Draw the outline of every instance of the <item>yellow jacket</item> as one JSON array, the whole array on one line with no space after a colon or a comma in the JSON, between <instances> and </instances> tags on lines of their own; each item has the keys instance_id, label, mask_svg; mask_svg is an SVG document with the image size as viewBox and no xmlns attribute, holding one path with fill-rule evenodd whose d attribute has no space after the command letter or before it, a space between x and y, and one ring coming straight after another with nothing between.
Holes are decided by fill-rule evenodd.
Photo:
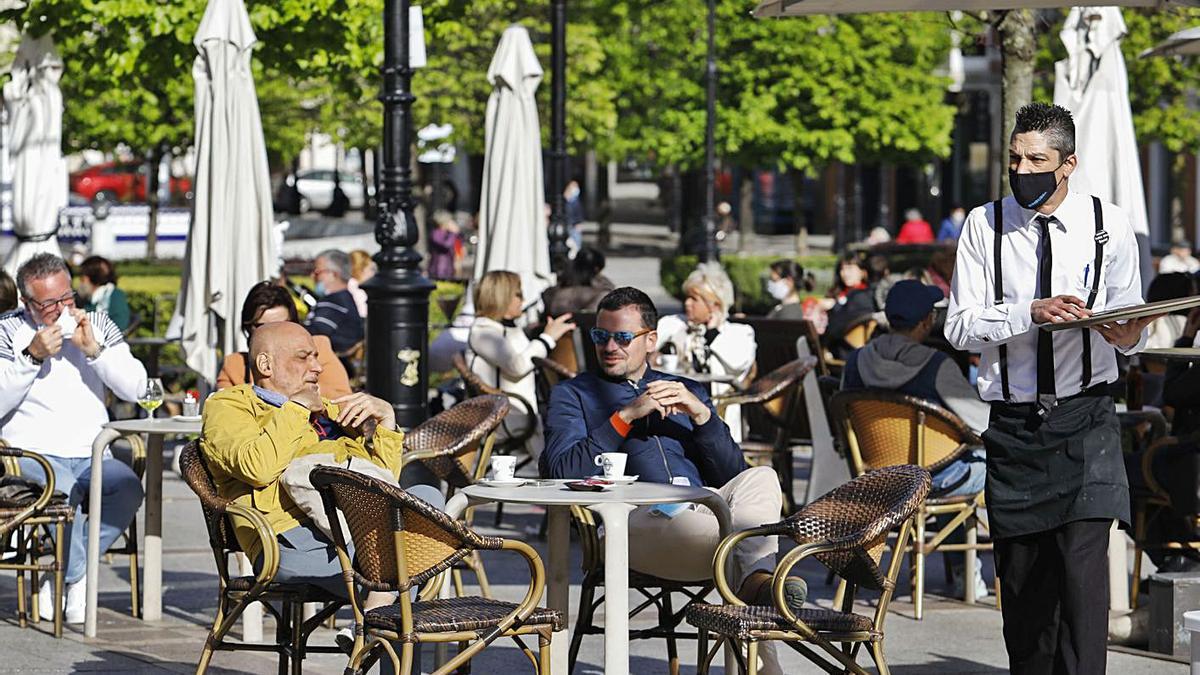
<instances>
[{"instance_id":1,"label":"yellow jacket","mask_svg":"<svg viewBox=\"0 0 1200 675\"><path fill-rule=\"evenodd\" d=\"M296 403L288 402L279 409L260 399L250 384L245 384L218 391L204 405L201 451L212 474L219 496L256 509L264 515L277 535L298 526L308 519L280 487L279 478L292 460L299 456L319 453L334 454L339 462L352 457L364 458L388 469L397 477L402 464L403 432L377 427L372 443L366 445L361 437L345 437L334 440L321 440L310 422L310 411ZM262 547L251 524L243 518L233 517L233 525L238 542L253 561L261 553ZM326 415L336 420L338 407L325 399Z\"/></svg>"}]
</instances>

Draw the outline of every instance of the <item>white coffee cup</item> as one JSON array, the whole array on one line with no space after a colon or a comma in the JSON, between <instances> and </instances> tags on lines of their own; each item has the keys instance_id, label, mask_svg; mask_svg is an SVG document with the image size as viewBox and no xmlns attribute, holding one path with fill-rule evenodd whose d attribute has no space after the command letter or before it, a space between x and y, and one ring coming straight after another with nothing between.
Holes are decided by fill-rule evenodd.
<instances>
[{"instance_id":1,"label":"white coffee cup","mask_svg":"<svg viewBox=\"0 0 1200 675\"><path fill-rule=\"evenodd\" d=\"M594 463L598 466L602 467L604 477L608 478L625 476L625 472L627 457L626 453L612 452L601 454L595 458Z\"/></svg>"},{"instance_id":2,"label":"white coffee cup","mask_svg":"<svg viewBox=\"0 0 1200 675\"><path fill-rule=\"evenodd\" d=\"M516 456L502 455L500 456L493 456L491 459L492 480L503 482L515 481Z\"/></svg>"},{"instance_id":3,"label":"white coffee cup","mask_svg":"<svg viewBox=\"0 0 1200 675\"><path fill-rule=\"evenodd\" d=\"M660 366L663 371L672 372L678 372L679 358L677 354L660 354Z\"/></svg>"}]
</instances>

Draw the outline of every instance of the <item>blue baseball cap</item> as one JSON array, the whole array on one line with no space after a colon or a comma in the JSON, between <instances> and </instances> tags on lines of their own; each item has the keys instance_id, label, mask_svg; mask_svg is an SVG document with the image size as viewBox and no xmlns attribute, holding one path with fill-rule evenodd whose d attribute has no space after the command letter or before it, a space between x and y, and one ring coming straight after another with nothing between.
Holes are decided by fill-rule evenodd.
<instances>
[{"instance_id":1,"label":"blue baseball cap","mask_svg":"<svg viewBox=\"0 0 1200 675\"><path fill-rule=\"evenodd\" d=\"M933 311L935 304L945 298L940 288L926 285L917 280L906 279L898 282L889 290L885 303L885 314L891 326L897 328L907 328L917 325Z\"/></svg>"}]
</instances>

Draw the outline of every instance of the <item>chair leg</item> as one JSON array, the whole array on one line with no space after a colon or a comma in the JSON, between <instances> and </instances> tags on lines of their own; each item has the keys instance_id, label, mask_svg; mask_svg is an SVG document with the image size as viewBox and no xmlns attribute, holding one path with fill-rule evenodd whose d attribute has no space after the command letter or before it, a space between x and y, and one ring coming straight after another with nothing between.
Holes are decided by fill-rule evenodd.
<instances>
[{"instance_id":1,"label":"chair leg","mask_svg":"<svg viewBox=\"0 0 1200 675\"><path fill-rule=\"evenodd\" d=\"M923 616L923 601L925 566L925 551L924 547L925 537L925 515L922 508L918 513L916 519L915 537L913 542L915 563L913 571L914 582L913 586L914 618L919 621Z\"/></svg>"},{"instance_id":2,"label":"chair leg","mask_svg":"<svg viewBox=\"0 0 1200 675\"><path fill-rule=\"evenodd\" d=\"M17 569L16 574L18 601L18 617L19 627L23 629L27 626L25 580L25 571L22 569ZM24 528L18 528L14 533L17 543L16 561L20 564L24 564L26 560L26 540ZM37 612L36 602L33 607L34 612Z\"/></svg>"},{"instance_id":3,"label":"chair leg","mask_svg":"<svg viewBox=\"0 0 1200 675\"><path fill-rule=\"evenodd\" d=\"M663 590L661 601L659 605L659 625L669 633L666 638L669 670L670 675L679 675L680 664L678 655L677 642L674 633L676 626L672 625L673 615L670 591Z\"/></svg>"},{"instance_id":4,"label":"chair leg","mask_svg":"<svg viewBox=\"0 0 1200 675\"><path fill-rule=\"evenodd\" d=\"M551 671L551 646L552 634L548 633L544 635L539 634L539 649L537 675L548 675Z\"/></svg>"},{"instance_id":5,"label":"chair leg","mask_svg":"<svg viewBox=\"0 0 1200 675\"><path fill-rule=\"evenodd\" d=\"M1134 559L1130 595L1130 609L1137 609L1140 586L1140 581L1143 549L1140 542L1144 541L1146 518L1145 508L1140 506L1136 513L1134 532Z\"/></svg>"},{"instance_id":6,"label":"chair leg","mask_svg":"<svg viewBox=\"0 0 1200 675\"><path fill-rule=\"evenodd\" d=\"M130 550L129 557L129 566L131 601L131 613L134 618L140 618L139 548L138 540L137 517L135 516L126 532L127 544Z\"/></svg>"},{"instance_id":7,"label":"chair leg","mask_svg":"<svg viewBox=\"0 0 1200 675\"><path fill-rule=\"evenodd\" d=\"M299 602L294 602L290 604L291 641L290 639L292 664L291 670L292 675L303 675L304 644L303 626L304 620L304 604Z\"/></svg>"},{"instance_id":8,"label":"chair leg","mask_svg":"<svg viewBox=\"0 0 1200 675\"><path fill-rule=\"evenodd\" d=\"M216 615L209 633L205 640L204 646L197 664L196 675L204 675L212 656L217 638L217 632L224 619L226 602L223 597L218 600L218 606Z\"/></svg>"},{"instance_id":9,"label":"chair leg","mask_svg":"<svg viewBox=\"0 0 1200 675\"><path fill-rule=\"evenodd\" d=\"M454 569L452 572L452 581L455 591L457 597L465 597L464 588L462 578L462 574L460 569Z\"/></svg>"},{"instance_id":10,"label":"chair leg","mask_svg":"<svg viewBox=\"0 0 1200 675\"><path fill-rule=\"evenodd\" d=\"M496 505L494 517L493 527L500 528L503 515L503 503L497 503Z\"/></svg>"},{"instance_id":11,"label":"chair leg","mask_svg":"<svg viewBox=\"0 0 1200 675\"><path fill-rule=\"evenodd\" d=\"M41 549L39 542L38 528L32 528L30 536L28 551L29 559L35 563L30 571L30 585L31 606L30 619L33 624L40 624L40 604L39 600L40 596L40 585L39 572L37 568L36 563L41 553ZM56 527L56 532L60 531ZM61 557L56 559L61 561Z\"/></svg>"},{"instance_id":12,"label":"chair leg","mask_svg":"<svg viewBox=\"0 0 1200 675\"><path fill-rule=\"evenodd\" d=\"M708 631L702 628L698 628L697 633L697 675L708 675L710 659L708 655Z\"/></svg>"},{"instance_id":13,"label":"chair leg","mask_svg":"<svg viewBox=\"0 0 1200 675\"><path fill-rule=\"evenodd\" d=\"M55 529L54 578L54 633L56 638L61 638L63 627L65 572L63 541L65 533L65 529L63 521L57 521ZM33 611L37 612L36 606Z\"/></svg>"},{"instance_id":14,"label":"chair leg","mask_svg":"<svg viewBox=\"0 0 1200 675\"><path fill-rule=\"evenodd\" d=\"M285 601L281 605L276 624L275 644L279 649L278 671L279 675L289 675L290 663L290 625L291 621L290 604Z\"/></svg>"},{"instance_id":15,"label":"chair leg","mask_svg":"<svg viewBox=\"0 0 1200 675\"><path fill-rule=\"evenodd\" d=\"M747 642L747 675L757 675L758 671L758 659L759 643L753 639Z\"/></svg>"},{"instance_id":16,"label":"chair leg","mask_svg":"<svg viewBox=\"0 0 1200 675\"><path fill-rule=\"evenodd\" d=\"M974 582L977 556L977 530L975 517L973 515L966 520L962 526L966 528L966 543L968 547L965 553L965 561L963 573L965 594L964 601L968 604L973 604L977 601Z\"/></svg>"},{"instance_id":17,"label":"chair leg","mask_svg":"<svg viewBox=\"0 0 1200 675\"><path fill-rule=\"evenodd\" d=\"M477 584L479 585L482 597L489 599L493 598L487 575L482 558L477 550L472 553L470 566L476 577Z\"/></svg>"},{"instance_id":18,"label":"chair leg","mask_svg":"<svg viewBox=\"0 0 1200 675\"><path fill-rule=\"evenodd\" d=\"M596 585L586 578L582 586L577 619L571 639L568 655L568 673L572 673L575 666L585 631L589 631L593 626L593 606L595 595Z\"/></svg>"}]
</instances>

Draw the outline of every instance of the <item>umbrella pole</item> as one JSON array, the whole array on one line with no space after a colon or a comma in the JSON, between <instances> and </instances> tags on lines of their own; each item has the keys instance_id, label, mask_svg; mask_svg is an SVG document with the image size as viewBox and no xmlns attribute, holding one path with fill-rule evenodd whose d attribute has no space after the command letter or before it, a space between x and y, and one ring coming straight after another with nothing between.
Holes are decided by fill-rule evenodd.
<instances>
[{"instance_id":1,"label":"umbrella pole","mask_svg":"<svg viewBox=\"0 0 1200 675\"><path fill-rule=\"evenodd\" d=\"M384 109L382 160L379 207L375 235L382 250L374 257L379 272L362 286L368 295L368 316L366 322L367 391L393 404L398 427L414 428L427 418L428 362L428 318L430 294L435 287L420 271L421 256L415 249L419 234L414 217L411 162L412 118L411 68L409 44L409 0L386 0L384 10L385 34L382 101Z\"/></svg>"}]
</instances>

